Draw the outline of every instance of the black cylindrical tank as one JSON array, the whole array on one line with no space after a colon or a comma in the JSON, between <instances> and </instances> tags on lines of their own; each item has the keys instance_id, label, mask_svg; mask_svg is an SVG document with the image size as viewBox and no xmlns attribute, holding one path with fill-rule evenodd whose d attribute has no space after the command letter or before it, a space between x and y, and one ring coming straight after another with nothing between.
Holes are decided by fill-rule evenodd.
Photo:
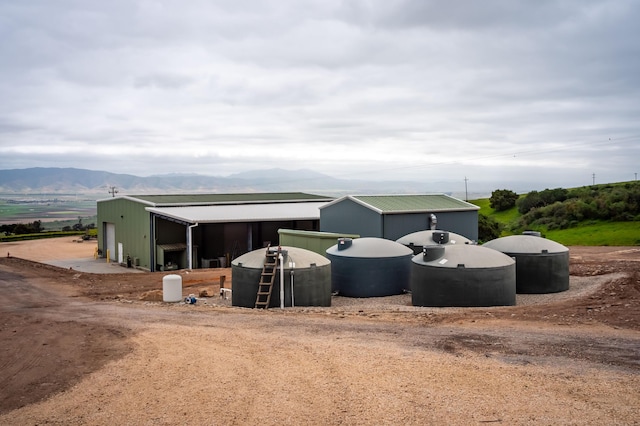
<instances>
[{"instance_id":1,"label":"black cylindrical tank","mask_svg":"<svg viewBox=\"0 0 640 426\"><path fill-rule=\"evenodd\" d=\"M381 238L367 237L355 239L339 239L337 244L326 250L327 256L331 262L332 287L333 291L347 297L378 297L401 294L408 288L409 282L412 251L401 244Z\"/></svg>"},{"instance_id":2,"label":"black cylindrical tank","mask_svg":"<svg viewBox=\"0 0 640 426\"><path fill-rule=\"evenodd\" d=\"M435 244L471 244L472 241L461 235L451 232L439 230L424 230L405 235L395 241L406 246L413 250L414 254L422 253L423 247Z\"/></svg>"},{"instance_id":3,"label":"black cylindrical tank","mask_svg":"<svg viewBox=\"0 0 640 426\"><path fill-rule=\"evenodd\" d=\"M516 262L516 293L526 293L535 294L561 292L569 289L569 249L559 243L540 237L532 235L514 235L493 239L482 246L493 249L515 258Z\"/></svg>"},{"instance_id":4,"label":"black cylindrical tank","mask_svg":"<svg viewBox=\"0 0 640 426\"><path fill-rule=\"evenodd\" d=\"M412 258L411 282L412 294L412 305L417 306L442 307L474 307L515 305L515 262L512 258L496 251L475 245L435 245L425 247L424 254L418 254Z\"/></svg>"},{"instance_id":5,"label":"black cylindrical tank","mask_svg":"<svg viewBox=\"0 0 640 426\"><path fill-rule=\"evenodd\" d=\"M295 247L283 246L284 288L284 304L287 308L292 306L291 285L293 281L293 306L331 306L331 265L329 260L321 255L305 249ZM245 254L235 259L232 263L232 306L255 308L257 293L265 258L266 249L260 249ZM280 267L275 276L269 307L280 307Z\"/></svg>"}]
</instances>

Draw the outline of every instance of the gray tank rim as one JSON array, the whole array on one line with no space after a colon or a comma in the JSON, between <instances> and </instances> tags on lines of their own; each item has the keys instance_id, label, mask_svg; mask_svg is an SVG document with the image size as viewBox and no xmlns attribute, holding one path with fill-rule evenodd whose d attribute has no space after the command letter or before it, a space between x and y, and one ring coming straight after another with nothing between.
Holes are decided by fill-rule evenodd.
<instances>
[{"instance_id":1,"label":"gray tank rim","mask_svg":"<svg viewBox=\"0 0 640 426\"><path fill-rule=\"evenodd\" d=\"M425 262L422 252L412 257L412 263L427 267L455 269L457 268L472 269L489 269L504 268L515 264L515 259L499 251L481 246L464 244L466 245L442 245L444 251L443 255L436 259Z\"/></svg>"},{"instance_id":2,"label":"gray tank rim","mask_svg":"<svg viewBox=\"0 0 640 426\"><path fill-rule=\"evenodd\" d=\"M436 244L432 238L433 232L447 232L449 235L449 242L445 244L471 244L473 241L459 234L450 231L442 230L423 230L408 234L395 241L406 246L412 244L416 246L423 246Z\"/></svg>"},{"instance_id":3,"label":"gray tank rim","mask_svg":"<svg viewBox=\"0 0 640 426\"><path fill-rule=\"evenodd\" d=\"M281 246L282 250L287 252L284 261L283 269L288 271L295 270L308 269L314 267L322 267L331 264L329 259L319 254L309 250L297 247L287 246ZM261 269L263 268L266 251L266 248L262 248L244 254L238 257L231 262L231 267L236 267L252 269ZM289 266L290 261L296 264L294 266Z\"/></svg>"},{"instance_id":4,"label":"gray tank rim","mask_svg":"<svg viewBox=\"0 0 640 426\"><path fill-rule=\"evenodd\" d=\"M394 241L382 238L372 237L361 237L363 238L353 239L351 245L339 251L338 243L326 249L326 255L331 256L349 258L388 258L409 257L413 255L413 250L401 244Z\"/></svg>"},{"instance_id":5,"label":"gray tank rim","mask_svg":"<svg viewBox=\"0 0 640 426\"><path fill-rule=\"evenodd\" d=\"M547 254L564 253L570 251L567 247L554 241L541 237L530 235L513 235L498 238L485 243L481 246L488 248L504 253L511 254Z\"/></svg>"}]
</instances>

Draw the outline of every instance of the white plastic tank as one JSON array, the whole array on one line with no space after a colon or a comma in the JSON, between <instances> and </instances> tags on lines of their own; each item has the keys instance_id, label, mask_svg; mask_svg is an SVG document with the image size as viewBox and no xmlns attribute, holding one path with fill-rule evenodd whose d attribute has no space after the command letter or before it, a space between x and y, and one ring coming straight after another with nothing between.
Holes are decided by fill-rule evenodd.
<instances>
[{"instance_id":1,"label":"white plastic tank","mask_svg":"<svg viewBox=\"0 0 640 426\"><path fill-rule=\"evenodd\" d=\"M175 274L171 274L163 277L163 302L178 302L182 301L182 276Z\"/></svg>"}]
</instances>

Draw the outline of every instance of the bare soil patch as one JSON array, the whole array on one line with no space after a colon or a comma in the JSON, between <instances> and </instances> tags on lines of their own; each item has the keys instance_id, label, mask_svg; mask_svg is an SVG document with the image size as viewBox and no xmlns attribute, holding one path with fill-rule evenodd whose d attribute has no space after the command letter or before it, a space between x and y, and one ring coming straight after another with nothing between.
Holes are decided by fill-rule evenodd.
<instances>
[{"instance_id":1,"label":"bare soil patch","mask_svg":"<svg viewBox=\"0 0 640 426\"><path fill-rule=\"evenodd\" d=\"M410 295L370 299L333 298L332 307L261 310L235 308L218 296L220 276L225 275L225 285L233 285L229 269L182 271L184 295L209 290L215 297L200 298L194 306L142 299L161 288L163 273L95 275L57 268L40 262L66 256L93 256L91 244L43 240L45 244L13 245L10 258L0 256L0 424L8 424L386 424L480 424L636 424L640 415L640 256L639 247L571 247L571 290L553 295L519 297L518 306L495 308L418 308L410 306Z\"/></svg>"}]
</instances>

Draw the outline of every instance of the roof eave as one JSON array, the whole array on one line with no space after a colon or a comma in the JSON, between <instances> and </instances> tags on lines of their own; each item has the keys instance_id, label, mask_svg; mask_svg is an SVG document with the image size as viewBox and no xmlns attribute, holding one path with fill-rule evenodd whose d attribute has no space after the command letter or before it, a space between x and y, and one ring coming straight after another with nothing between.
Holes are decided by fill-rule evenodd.
<instances>
[{"instance_id":1,"label":"roof eave","mask_svg":"<svg viewBox=\"0 0 640 426\"><path fill-rule=\"evenodd\" d=\"M250 219L230 220L221 219L209 220L199 220L191 223L207 224L218 223L236 223L259 222L270 222L289 221L293 219L290 217L282 217L278 218L267 218L269 219L261 218ZM319 220L319 217L297 217L293 220L297 221L312 220Z\"/></svg>"},{"instance_id":2,"label":"roof eave","mask_svg":"<svg viewBox=\"0 0 640 426\"><path fill-rule=\"evenodd\" d=\"M453 208L435 209L407 210L403 210L383 211L382 214L400 214L423 213L438 213L453 212L476 211L480 209L477 205L476 208L467 207L463 208Z\"/></svg>"}]
</instances>

